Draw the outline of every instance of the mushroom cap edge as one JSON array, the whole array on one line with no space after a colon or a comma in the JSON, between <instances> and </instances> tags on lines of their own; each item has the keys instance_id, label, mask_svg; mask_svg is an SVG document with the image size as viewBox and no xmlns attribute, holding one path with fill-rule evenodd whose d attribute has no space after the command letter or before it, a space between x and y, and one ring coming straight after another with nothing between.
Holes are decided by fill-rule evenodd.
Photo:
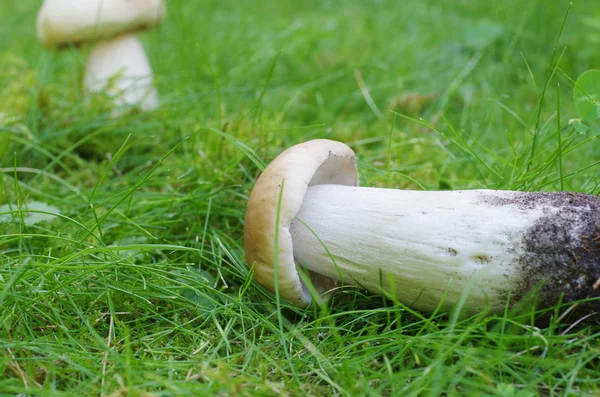
<instances>
[{"instance_id":1,"label":"mushroom cap edge","mask_svg":"<svg viewBox=\"0 0 600 397\"><path fill-rule=\"evenodd\" d=\"M293 253L293 244L289 228L291 222L300 209L309 186L323 184L332 184L358 186L358 175L354 151L341 142L322 139L315 139L291 147L280 154L268 165L258 179L249 197L245 219L244 240L247 262L250 267L254 266L254 279L270 291L275 292L275 264L279 264L277 275L280 297L299 307L306 307L313 301L310 293L302 281L297 271ZM328 291L336 283L328 277L313 273L311 279L317 291L322 294ZM279 224L276 225L278 205L281 193ZM277 248L275 240L276 230L278 235ZM274 257L276 247L278 252L277 258Z\"/></svg>"}]
</instances>

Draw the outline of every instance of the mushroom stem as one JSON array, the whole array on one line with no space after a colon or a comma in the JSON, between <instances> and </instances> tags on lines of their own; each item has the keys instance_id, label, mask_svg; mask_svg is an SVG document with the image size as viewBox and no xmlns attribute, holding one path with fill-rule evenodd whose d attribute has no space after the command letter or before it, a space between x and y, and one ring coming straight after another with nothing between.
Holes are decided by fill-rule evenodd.
<instances>
[{"instance_id":1,"label":"mushroom stem","mask_svg":"<svg viewBox=\"0 0 600 397\"><path fill-rule=\"evenodd\" d=\"M118 107L135 105L145 111L156 109L159 105L158 94L152 83L152 70L141 43L135 34L126 34L102 41L93 48L88 57L84 79L84 92L100 92L104 91L113 98L114 104Z\"/></svg>"},{"instance_id":2,"label":"mushroom stem","mask_svg":"<svg viewBox=\"0 0 600 397\"><path fill-rule=\"evenodd\" d=\"M544 307L556 304L560 299L573 300L597 295L593 287L600 274L600 198L583 194L563 193L533 193L485 190L427 192L331 185L315 185L308 188L301 207L290 227L294 258L297 264L323 276L378 293L384 290L395 293L400 301L414 308L431 312L442 303L442 309L449 309L467 294L462 310L471 313L487 309L493 312L501 311L511 300L519 299L541 284L540 299Z\"/></svg>"}]
</instances>

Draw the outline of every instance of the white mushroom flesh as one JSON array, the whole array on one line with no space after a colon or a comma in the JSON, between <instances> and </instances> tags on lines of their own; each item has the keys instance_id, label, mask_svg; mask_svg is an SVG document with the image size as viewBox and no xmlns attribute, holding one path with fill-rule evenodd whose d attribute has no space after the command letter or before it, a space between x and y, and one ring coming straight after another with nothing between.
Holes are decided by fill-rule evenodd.
<instances>
[{"instance_id":1,"label":"white mushroom flesh","mask_svg":"<svg viewBox=\"0 0 600 397\"><path fill-rule=\"evenodd\" d=\"M448 309L464 297L464 310L471 312L483 310L499 311L507 305L507 299L525 276L521 270L527 243L524 237L543 218L557 213L560 208L542 197L535 205L519 205L518 200L529 193L484 190L428 192L342 186L338 185L320 185L309 187L302 206L291 225L294 257L298 265L351 285L356 285L376 293L394 293L404 303L412 307L431 312L442 302L441 309ZM567 244L578 239L585 222L578 226L578 215L590 210L584 206L581 211L569 212L569 217L565 240Z\"/></svg>"},{"instance_id":2,"label":"white mushroom flesh","mask_svg":"<svg viewBox=\"0 0 600 397\"><path fill-rule=\"evenodd\" d=\"M88 57L84 79L84 92L105 92L113 98L115 106L119 107L128 106L138 106L144 111L156 109L160 104L157 92L153 85L152 70L141 43L135 34L128 34L103 41L94 47Z\"/></svg>"}]
</instances>

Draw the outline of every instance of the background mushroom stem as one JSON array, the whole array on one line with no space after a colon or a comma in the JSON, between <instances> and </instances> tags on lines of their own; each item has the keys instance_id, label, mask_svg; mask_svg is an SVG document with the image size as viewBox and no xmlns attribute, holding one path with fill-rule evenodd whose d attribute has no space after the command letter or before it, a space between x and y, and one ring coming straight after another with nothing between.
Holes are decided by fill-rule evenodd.
<instances>
[{"instance_id":1,"label":"background mushroom stem","mask_svg":"<svg viewBox=\"0 0 600 397\"><path fill-rule=\"evenodd\" d=\"M501 311L510 300L519 299L541 284L540 301L547 306L557 303L561 297L572 300L598 295L593 286L600 275L599 241L600 213L600 199L582 194L562 193L532 193L484 190L424 192L331 185L310 186L301 207L290 227L295 261L301 266L346 284L356 285L376 293L386 290L394 292L403 303L423 311L434 311L443 300L443 310L451 307L465 294L469 294L463 309L470 313L488 309L493 312Z\"/></svg>"},{"instance_id":2,"label":"background mushroom stem","mask_svg":"<svg viewBox=\"0 0 600 397\"><path fill-rule=\"evenodd\" d=\"M135 105L146 111L156 109L160 104L157 92L153 85L152 70L143 48L142 44L136 34L131 33L104 40L93 47L88 57L84 79L84 92L106 92L113 100L117 107L129 105Z\"/></svg>"}]
</instances>

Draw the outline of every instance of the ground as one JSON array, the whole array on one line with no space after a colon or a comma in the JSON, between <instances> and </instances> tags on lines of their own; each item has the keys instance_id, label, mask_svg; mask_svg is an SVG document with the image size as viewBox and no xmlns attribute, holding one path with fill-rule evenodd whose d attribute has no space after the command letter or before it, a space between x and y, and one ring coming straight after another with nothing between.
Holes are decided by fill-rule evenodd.
<instances>
[{"instance_id":1,"label":"ground","mask_svg":"<svg viewBox=\"0 0 600 397\"><path fill-rule=\"evenodd\" d=\"M314 138L338 139L350 145L358 155L361 185L423 190L484 188L535 191L563 190L593 194L600 192L598 124L579 119L573 99L574 81L585 71L600 66L600 11L593 1L443 0L412 2L386 0L220 1L169 0L167 20L155 29L140 34L153 67L163 106L151 113L130 112L112 119L108 100L100 95L85 99L80 91L87 46L66 47L59 51L42 48L35 37L35 18L40 1L0 2L0 356L0 395L50 396L347 395L600 395L599 326L576 324L562 316L565 306L552 309L549 323L536 323L533 311L507 311L495 316L462 317L455 315L417 313L398 301L344 288L327 305L303 310L292 308L252 281L243 250L243 221L247 197L261 170L273 157L291 145Z\"/></svg>"}]
</instances>

